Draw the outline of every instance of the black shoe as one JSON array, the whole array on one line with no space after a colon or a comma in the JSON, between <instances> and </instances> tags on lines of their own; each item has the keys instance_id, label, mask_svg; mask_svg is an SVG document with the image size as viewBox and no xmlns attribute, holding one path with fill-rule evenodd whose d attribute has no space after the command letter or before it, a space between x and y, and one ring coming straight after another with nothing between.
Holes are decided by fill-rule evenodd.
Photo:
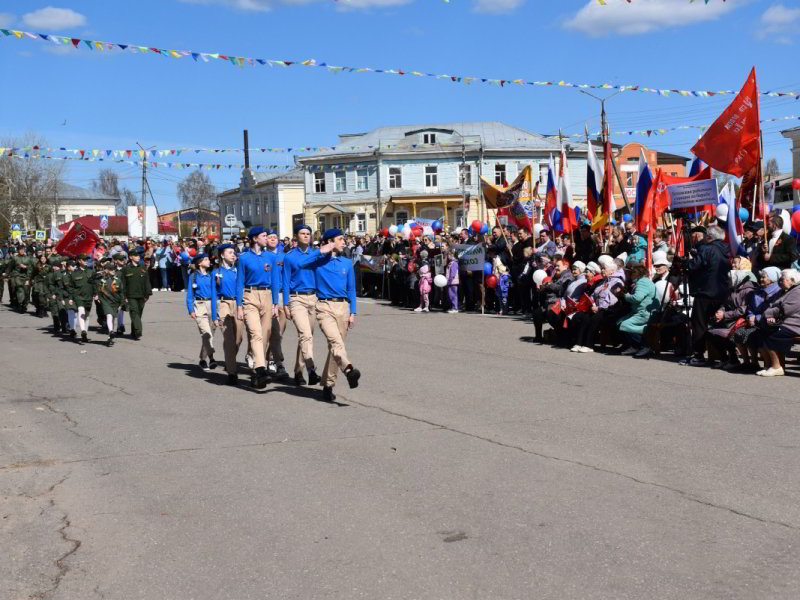
<instances>
[{"instance_id":1,"label":"black shoe","mask_svg":"<svg viewBox=\"0 0 800 600\"><path fill-rule=\"evenodd\" d=\"M314 369L308 369L308 384L312 386L320 383L321 379Z\"/></svg>"},{"instance_id":2,"label":"black shoe","mask_svg":"<svg viewBox=\"0 0 800 600\"><path fill-rule=\"evenodd\" d=\"M213 355L210 359L209 364L209 369L211 370L215 369L218 365L218 363L214 360Z\"/></svg>"},{"instance_id":3,"label":"black shoe","mask_svg":"<svg viewBox=\"0 0 800 600\"><path fill-rule=\"evenodd\" d=\"M99 333L102 334L106 335L109 334L109 331L107 326L104 325L99 327Z\"/></svg>"},{"instance_id":4,"label":"black shoe","mask_svg":"<svg viewBox=\"0 0 800 600\"><path fill-rule=\"evenodd\" d=\"M628 348L620 353L621 356L632 356L636 354L640 351L634 348Z\"/></svg>"},{"instance_id":5,"label":"black shoe","mask_svg":"<svg viewBox=\"0 0 800 600\"><path fill-rule=\"evenodd\" d=\"M202 370L206 372L210 371L209 363L205 360L199 360L199 365Z\"/></svg>"},{"instance_id":6,"label":"black shoe","mask_svg":"<svg viewBox=\"0 0 800 600\"><path fill-rule=\"evenodd\" d=\"M125 333L125 328L123 327L119 327L116 332L118 336L119 335L124 335Z\"/></svg>"},{"instance_id":7,"label":"black shoe","mask_svg":"<svg viewBox=\"0 0 800 600\"><path fill-rule=\"evenodd\" d=\"M680 366L708 366L708 364L703 357L699 357L693 356L693 357L679 361Z\"/></svg>"},{"instance_id":8,"label":"black shoe","mask_svg":"<svg viewBox=\"0 0 800 600\"><path fill-rule=\"evenodd\" d=\"M634 354L632 358L639 359L649 359L653 354L653 350L648 347L644 347Z\"/></svg>"},{"instance_id":9,"label":"black shoe","mask_svg":"<svg viewBox=\"0 0 800 600\"><path fill-rule=\"evenodd\" d=\"M333 387L323 387L322 393L322 397L324 402L332 403L335 401L336 397L333 391Z\"/></svg>"},{"instance_id":10,"label":"black shoe","mask_svg":"<svg viewBox=\"0 0 800 600\"><path fill-rule=\"evenodd\" d=\"M251 383L254 388L258 389L262 389L266 388L269 377L266 367L257 367L251 376Z\"/></svg>"},{"instance_id":11,"label":"black shoe","mask_svg":"<svg viewBox=\"0 0 800 600\"><path fill-rule=\"evenodd\" d=\"M77 333L74 329L69 331L69 336L71 339L75 339L77 337Z\"/></svg>"},{"instance_id":12,"label":"black shoe","mask_svg":"<svg viewBox=\"0 0 800 600\"><path fill-rule=\"evenodd\" d=\"M132 333L131 335L131 339L135 341L136 341L140 340L141 336L141 334L136 334Z\"/></svg>"},{"instance_id":13,"label":"black shoe","mask_svg":"<svg viewBox=\"0 0 800 600\"><path fill-rule=\"evenodd\" d=\"M306 381L302 373L303 372L297 372L294 377L294 381L296 386L302 386L306 385Z\"/></svg>"},{"instance_id":14,"label":"black shoe","mask_svg":"<svg viewBox=\"0 0 800 600\"><path fill-rule=\"evenodd\" d=\"M113 336L109 336L106 342L107 347L111 347L114 345L114 341Z\"/></svg>"},{"instance_id":15,"label":"black shoe","mask_svg":"<svg viewBox=\"0 0 800 600\"><path fill-rule=\"evenodd\" d=\"M361 375L359 370L354 368L352 365L349 365L345 371L345 375L347 379L349 385L351 389L357 388L359 383L359 379Z\"/></svg>"},{"instance_id":16,"label":"black shoe","mask_svg":"<svg viewBox=\"0 0 800 600\"><path fill-rule=\"evenodd\" d=\"M276 362L276 369L274 375L277 378L281 378L288 377L288 373L283 365L283 364L278 362L277 364Z\"/></svg>"},{"instance_id":17,"label":"black shoe","mask_svg":"<svg viewBox=\"0 0 800 600\"><path fill-rule=\"evenodd\" d=\"M81 342L83 343L87 343L88 341L88 336L87 332L83 331L81 333Z\"/></svg>"},{"instance_id":18,"label":"black shoe","mask_svg":"<svg viewBox=\"0 0 800 600\"><path fill-rule=\"evenodd\" d=\"M227 385L234 386L238 386L238 375L235 373L229 373L227 377Z\"/></svg>"},{"instance_id":19,"label":"black shoe","mask_svg":"<svg viewBox=\"0 0 800 600\"><path fill-rule=\"evenodd\" d=\"M741 363L737 360L733 361L732 360L728 360L723 364L719 367L723 370L730 372L738 368Z\"/></svg>"}]
</instances>

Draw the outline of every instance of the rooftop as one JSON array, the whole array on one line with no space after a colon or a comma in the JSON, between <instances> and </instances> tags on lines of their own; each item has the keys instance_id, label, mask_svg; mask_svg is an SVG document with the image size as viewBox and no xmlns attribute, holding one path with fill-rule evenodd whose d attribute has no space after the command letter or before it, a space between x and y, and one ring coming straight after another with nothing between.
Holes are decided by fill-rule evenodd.
<instances>
[{"instance_id":1,"label":"rooftop","mask_svg":"<svg viewBox=\"0 0 800 600\"><path fill-rule=\"evenodd\" d=\"M112 197L96 191L75 186L59 181L57 188L57 192L60 200L104 200L117 202L118 198Z\"/></svg>"}]
</instances>

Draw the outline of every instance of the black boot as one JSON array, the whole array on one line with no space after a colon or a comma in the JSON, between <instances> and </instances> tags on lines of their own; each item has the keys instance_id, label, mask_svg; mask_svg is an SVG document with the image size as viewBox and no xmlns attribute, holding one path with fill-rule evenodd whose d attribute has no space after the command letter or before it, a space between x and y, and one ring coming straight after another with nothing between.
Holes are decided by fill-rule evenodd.
<instances>
[{"instance_id":1,"label":"black boot","mask_svg":"<svg viewBox=\"0 0 800 600\"><path fill-rule=\"evenodd\" d=\"M264 389L266 388L269 377L266 367L257 367L254 372L251 376L251 383L254 388L259 389Z\"/></svg>"},{"instance_id":2,"label":"black boot","mask_svg":"<svg viewBox=\"0 0 800 600\"><path fill-rule=\"evenodd\" d=\"M650 347L645 346L633 355L633 358L638 359L649 359L653 355L653 351Z\"/></svg>"},{"instance_id":3,"label":"black boot","mask_svg":"<svg viewBox=\"0 0 800 600\"><path fill-rule=\"evenodd\" d=\"M322 393L322 397L324 402L333 403L337 397L333 393L333 387L323 387Z\"/></svg>"},{"instance_id":4,"label":"black boot","mask_svg":"<svg viewBox=\"0 0 800 600\"><path fill-rule=\"evenodd\" d=\"M87 343L88 341L88 336L87 332L83 331L81 333L81 342L83 343Z\"/></svg>"},{"instance_id":5,"label":"black boot","mask_svg":"<svg viewBox=\"0 0 800 600\"><path fill-rule=\"evenodd\" d=\"M106 343L107 347L111 347L115 344L114 343L113 335L109 335L109 336Z\"/></svg>"},{"instance_id":6,"label":"black boot","mask_svg":"<svg viewBox=\"0 0 800 600\"><path fill-rule=\"evenodd\" d=\"M297 372L294 377L294 379L295 385L299 386L303 386L307 383L304 377L302 372Z\"/></svg>"},{"instance_id":7,"label":"black boot","mask_svg":"<svg viewBox=\"0 0 800 600\"><path fill-rule=\"evenodd\" d=\"M360 375L360 370L356 369L351 364L345 369L344 373L347 379L349 385L351 389L358 387Z\"/></svg>"},{"instance_id":8,"label":"black boot","mask_svg":"<svg viewBox=\"0 0 800 600\"><path fill-rule=\"evenodd\" d=\"M227 376L227 385L234 386L238 386L238 375L235 373L229 373Z\"/></svg>"},{"instance_id":9,"label":"black boot","mask_svg":"<svg viewBox=\"0 0 800 600\"><path fill-rule=\"evenodd\" d=\"M308 371L308 381L309 385L317 385L322 380L313 368L309 368Z\"/></svg>"},{"instance_id":10,"label":"black boot","mask_svg":"<svg viewBox=\"0 0 800 600\"><path fill-rule=\"evenodd\" d=\"M61 325L59 320L57 316L53 316L52 318L53 324L53 335L58 335L61 331Z\"/></svg>"}]
</instances>

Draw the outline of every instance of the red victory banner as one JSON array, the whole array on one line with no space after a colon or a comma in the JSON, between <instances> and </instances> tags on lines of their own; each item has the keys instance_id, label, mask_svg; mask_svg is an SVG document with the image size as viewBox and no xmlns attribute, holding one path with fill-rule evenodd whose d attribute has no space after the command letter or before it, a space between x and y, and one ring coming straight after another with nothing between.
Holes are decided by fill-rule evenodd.
<instances>
[{"instance_id":1,"label":"red victory banner","mask_svg":"<svg viewBox=\"0 0 800 600\"><path fill-rule=\"evenodd\" d=\"M720 117L716 120L691 150L694 154L715 169L740 177L760 161L760 140L759 101L755 66L749 76L740 92Z\"/></svg>"},{"instance_id":2,"label":"red victory banner","mask_svg":"<svg viewBox=\"0 0 800 600\"><path fill-rule=\"evenodd\" d=\"M77 222L64 236L58 243L55 250L59 254L66 256L75 257L82 253L88 253L92 251L96 244L100 239L92 230L85 227Z\"/></svg>"}]
</instances>

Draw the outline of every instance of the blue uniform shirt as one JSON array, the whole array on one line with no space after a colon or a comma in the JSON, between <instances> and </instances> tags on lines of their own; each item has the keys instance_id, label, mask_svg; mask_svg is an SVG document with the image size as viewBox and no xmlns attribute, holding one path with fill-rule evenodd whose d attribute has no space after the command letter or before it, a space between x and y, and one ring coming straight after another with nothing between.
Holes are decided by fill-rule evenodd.
<instances>
[{"instance_id":1,"label":"blue uniform shirt","mask_svg":"<svg viewBox=\"0 0 800 600\"><path fill-rule=\"evenodd\" d=\"M352 260L344 256L333 256L329 254L321 255L318 260L314 262L314 268L316 281L317 297L322 300L332 298L348 298L351 314L356 314L356 297L355 278Z\"/></svg>"},{"instance_id":2,"label":"blue uniform shirt","mask_svg":"<svg viewBox=\"0 0 800 600\"><path fill-rule=\"evenodd\" d=\"M242 254L239 259L237 271L236 298L237 306L243 306L244 287L265 287L272 290L272 304L278 304L278 279L280 275L280 269L277 265L277 254L262 250L259 254L252 250Z\"/></svg>"},{"instance_id":3,"label":"blue uniform shirt","mask_svg":"<svg viewBox=\"0 0 800 600\"><path fill-rule=\"evenodd\" d=\"M320 253L318 249L311 249L310 247L304 252L297 248L291 250L285 254L283 272L283 289L288 292L284 295L284 304L289 304L289 294L299 292L313 292L316 288L316 280L313 268L307 268L320 257Z\"/></svg>"},{"instance_id":4,"label":"blue uniform shirt","mask_svg":"<svg viewBox=\"0 0 800 600\"><path fill-rule=\"evenodd\" d=\"M212 287L212 320L217 321L217 302L220 297L236 299L237 270L237 265L229 268L224 264L212 271L212 277L215 283Z\"/></svg>"},{"instance_id":5,"label":"blue uniform shirt","mask_svg":"<svg viewBox=\"0 0 800 600\"><path fill-rule=\"evenodd\" d=\"M203 274L199 270L192 273L189 278L186 296L186 303L189 314L195 312L194 307L195 300L210 300L212 297L213 279L210 273Z\"/></svg>"},{"instance_id":6,"label":"blue uniform shirt","mask_svg":"<svg viewBox=\"0 0 800 600\"><path fill-rule=\"evenodd\" d=\"M276 255L276 265L279 270L278 275L278 291L282 292L284 288L283 284L284 280L283 274L285 258L285 254L280 246L273 251L269 250L266 251ZM286 303L285 298L283 303Z\"/></svg>"}]
</instances>

